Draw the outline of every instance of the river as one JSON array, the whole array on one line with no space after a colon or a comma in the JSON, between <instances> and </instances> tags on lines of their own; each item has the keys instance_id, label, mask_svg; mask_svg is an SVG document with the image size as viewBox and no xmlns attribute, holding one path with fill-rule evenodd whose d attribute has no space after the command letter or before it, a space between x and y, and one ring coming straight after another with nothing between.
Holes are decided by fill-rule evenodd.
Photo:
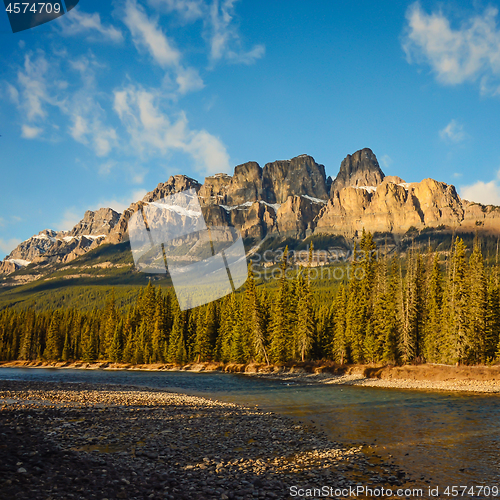
<instances>
[{"instance_id":1,"label":"river","mask_svg":"<svg viewBox=\"0 0 500 500\"><path fill-rule=\"evenodd\" d=\"M446 486L461 485L476 486L483 485L500 487L500 397L496 395L368 388L352 386L318 385L267 380L249 376L214 372L197 373L185 372L112 371L96 370L0 368L0 379L66 382L77 382L122 384L172 390L260 408L297 418L324 431L332 440L345 444L363 444L368 452L375 452L386 457L393 456L396 463L408 471L419 486L439 485L442 492Z\"/></svg>"}]
</instances>

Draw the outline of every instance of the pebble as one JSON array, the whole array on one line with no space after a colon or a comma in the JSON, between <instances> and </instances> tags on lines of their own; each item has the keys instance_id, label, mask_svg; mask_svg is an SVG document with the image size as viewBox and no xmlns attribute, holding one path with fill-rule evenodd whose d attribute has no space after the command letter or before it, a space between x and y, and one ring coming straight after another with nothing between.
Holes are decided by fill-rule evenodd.
<instances>
[{"instance_id":1,"label":"pebble","mask_svg":"<svg viewBox=\"0 0 500 500\"><path fill-rule=\"evenodd\" d=\"M0 408L1 461L0 466L0 498L100 500L116 498L130 499L221 500L272 498L290 499L290 486L315 487L374 482L388 485L398 480L399 465L390 466L365 455L361 446L346 447L330 441L320 432L311 427L273 413L188 395L134 387L91 384L7 381L0 381L0 400L10 401Z\"/></svg>"}]
</instances>

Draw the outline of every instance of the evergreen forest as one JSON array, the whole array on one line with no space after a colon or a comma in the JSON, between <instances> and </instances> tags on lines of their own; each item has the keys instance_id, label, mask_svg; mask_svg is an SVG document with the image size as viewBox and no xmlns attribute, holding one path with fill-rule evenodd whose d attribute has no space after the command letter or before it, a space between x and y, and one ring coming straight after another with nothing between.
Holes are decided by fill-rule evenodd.
<instances>
[{"instance_id":1,"label":"evergreen forest","mask_svg":"<svg viewBox=\"0 0 500 500\"><path fill-rule=\"evenodd\" d=\"M279 284L270 288L255 279L250 267L247 283L241 291L200 307L186 311L180 310L173 290L149 285L143 287L134 303L121 308L117 307L114 290L109 291L104 307L90 310L68 309L44 310L7 308L0 312L0 360L83 361L110 361L136 364L205 362L278 364L282 363L327 360L337 363L376 363L399 364L428 362L451 364L491 364L500 361L500 269L497 261L486 267L479 238L469 249L459 237L448 252L432 251L413 246L402 254L380 256L371 234L363 232L359 245L355 246L351 262L344 264L352 267L351 278L327 288L316 289L309 275L310 267L298 267L289 280L287 250L283 254Z\"/></svg>"}]
</instances>

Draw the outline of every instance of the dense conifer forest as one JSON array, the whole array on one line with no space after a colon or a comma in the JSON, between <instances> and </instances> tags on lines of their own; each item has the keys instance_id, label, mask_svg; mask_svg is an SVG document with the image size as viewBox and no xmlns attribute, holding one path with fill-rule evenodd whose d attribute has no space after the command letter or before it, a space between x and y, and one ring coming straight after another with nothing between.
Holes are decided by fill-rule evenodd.
<instances>
[{"instance_id":1,"label":"dense conifer forest","mask_svg":"<svg viewBox=\"0 0 500 500\"><path fill-rule=\"evenodd\" d=\"M114 291L110 291L104 308L87 311L68 309L45 311L6 309L0 312L0 360L94 361L101 360L139 364L146 363L178 363L214 361L229 363L280 363L292 361L331 360L340 364L381 362L393 364L421 362L479 364L489 364L500 360L500 272L498 262L486 268L479 239L470 250L458 237L449 252L435 252L413 246L402 255L379 255L371 233L363 233L359 246L355 246L347 278L328 289L315 290L308 266L301 267L292 274L286 272L289 263L286 249L281 262L279 284L271 290L257 281L249 267L249 278L243 291L189 311L179 309L173 290L148 285L141 290L135 303L124 309L117 308Z\"/></svg>"}]
</instances>

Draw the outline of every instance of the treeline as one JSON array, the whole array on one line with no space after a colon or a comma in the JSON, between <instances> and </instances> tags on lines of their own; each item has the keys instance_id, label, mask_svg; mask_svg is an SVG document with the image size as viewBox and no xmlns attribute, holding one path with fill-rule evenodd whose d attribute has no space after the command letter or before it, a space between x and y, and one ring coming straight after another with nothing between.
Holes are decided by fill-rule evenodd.
<instances>
[{"instance_id":1,"label":"treeline","mask_svg":"<svg viewBox=\"0 0 500 500\"><path fill-rule=\"evenodd\" d=\"M251 269L244 291L188 311L180 311L174 292L149 285L141 290L135 304L123 311L117 308L113 291L104 308L83 312L76 309L39 312L9 309L0 312L0 360L81 360L90 362L100 360L131 363L182 363L202 361L274 363L323 359L343 363L387 362L392 363L428 362L482 364L500 360L500 275L498 265L486 269L478 240L470 252L459 237L441 263L439 253L423 253L417 248L409 249L404 257L379 257L371 233L363 233L359 247L355 248L348 280L336 287L336 293L314 292L308 269L303 268L289 276L286 250L281 265L281 276L277 291L272 293L256 284Z\"/></svg>"}]
</instances>

